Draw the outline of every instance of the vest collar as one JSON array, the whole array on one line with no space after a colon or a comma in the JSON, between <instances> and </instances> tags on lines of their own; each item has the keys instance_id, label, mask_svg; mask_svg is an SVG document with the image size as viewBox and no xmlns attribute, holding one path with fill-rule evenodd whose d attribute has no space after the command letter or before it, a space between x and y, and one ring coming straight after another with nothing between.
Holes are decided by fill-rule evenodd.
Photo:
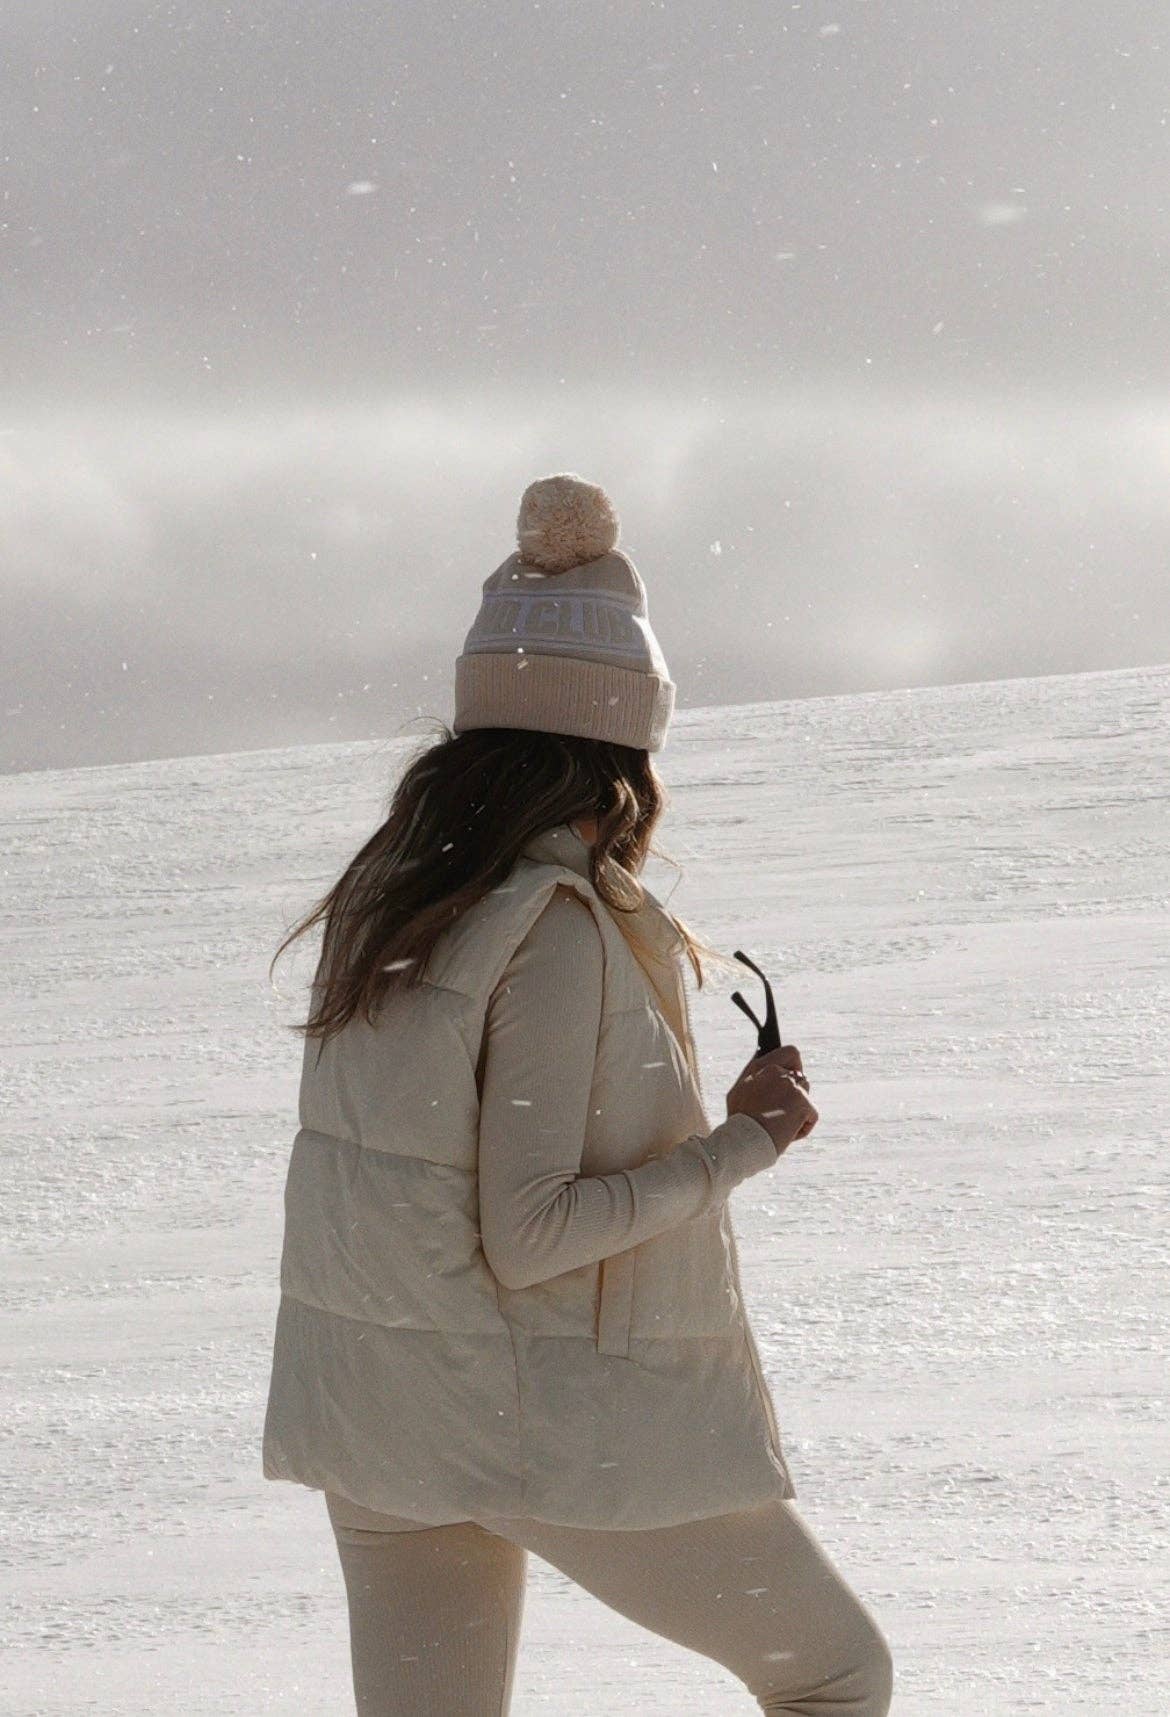
<instances>
[{"instance_id":1,"label":"vest collar","mask_svg":"<svg viewBox=\"0 0 1170 1717\"><path fill-rule=\"evenodd\" d=\"M567 822L541 832L530 840L522 850L523 856L538 862L562 864L588 879L589 871L590 849Z\"/></svg>"}]
</instances>

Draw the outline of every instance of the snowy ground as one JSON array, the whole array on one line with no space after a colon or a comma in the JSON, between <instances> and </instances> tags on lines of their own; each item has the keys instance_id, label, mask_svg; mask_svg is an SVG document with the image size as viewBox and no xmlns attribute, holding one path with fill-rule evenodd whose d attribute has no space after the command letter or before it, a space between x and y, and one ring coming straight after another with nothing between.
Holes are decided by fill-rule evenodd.
<instances>
[{"instance_id":1,"label":"snowy ground","mask_svg":"<svg viewBox=\"0 0 1170 1717\"><path fill-rule=\"evenodd\" d=\"M816 1134L733 1195L746 1288L803 1513L879 1618L894 1648L899 1717L1033 1712L1158 1717L1170 1709L1166 1330L1170 955L1170 667L679 712L659 764L673 798L660 837L686 870L651 860L649 885L722 948L742 946L774 976L783 1036L800 1044L822 1118ZM343 1587L319 1496L260 1477L259 1441L275 1306L284 1169L294 1129L300 1042L282 1023L300 1017L308 955L282 962L273 996L265 972L274 944L378 821L397 762L427 736L421 725L403 739L0 778L3 1263L4 1713L335 1717L351 1708ZM729 1673L609 1612L534 1558L513 1714L745 1713L755 1707ZM692 1003L711 1120L755 1040L721 976Z\"/></svg>"}]
</instances>

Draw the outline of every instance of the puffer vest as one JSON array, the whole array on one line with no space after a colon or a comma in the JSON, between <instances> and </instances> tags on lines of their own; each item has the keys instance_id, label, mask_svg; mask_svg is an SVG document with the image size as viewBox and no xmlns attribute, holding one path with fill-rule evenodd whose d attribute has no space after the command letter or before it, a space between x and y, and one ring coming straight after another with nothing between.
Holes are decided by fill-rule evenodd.
<instances>
[{"instance_id":1,"label":"puffer vest","mask_svg":"<svg viewBox=\"0 0 1170 1717\"><path fill-rule=\"evenodd\" d=\"M795 1496L742 1294L735 1237L727 1201L631 1249L519 1290L496 1280L480 1247L476 1169L480 1055L489 1000L507 962L559 883L572 887L594 913L604 950L603 1005L598 1043L566 1044L565 1053L591 1056L594 1072L581 1174L605 1174L636 1166L694 1133L708 1134L681 965L682 934L651 892L632 920L651 951L638 955L588 878L589 848L564 824L531 840L507 879L440 935L418 989L390 995L372 1027L356 1019L324 1044L306 1038L296 1132L286 1179L279 1301L263 1445L263 1475L329 1491L364 1508L433 1525L492 1516L528 1516L559 1524L629 1529L668 1525Z\"/></svg>"}]
</instances>

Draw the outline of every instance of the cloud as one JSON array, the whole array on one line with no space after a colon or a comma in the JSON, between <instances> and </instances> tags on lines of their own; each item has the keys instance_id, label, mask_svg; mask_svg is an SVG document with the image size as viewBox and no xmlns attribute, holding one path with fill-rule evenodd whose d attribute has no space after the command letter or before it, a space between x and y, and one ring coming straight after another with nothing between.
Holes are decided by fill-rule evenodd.
<instances>
[{"instance_id":1,"label":"cloud","mask_svg":"<svg viewBox=\"0 0 1170 1717\"><path fill-rule=\"evenodd\" d=\"M623 523L622 540L646 578L654 621L684 705L1125 665L1170 657L1162 591L1170 520L1170 408L1157 401L1039 394L952 397L818 389L722 400L604 389L538 397L526 391L402 397L344 407L267 406L233 411L45 409L0 424L0 585L10 623L0 644L6 769L388 734L420 711L449 717L454 658L475 615L481 583L512 548L519 495L535 474L573 468L610 489Z\"/></svg>"},{"instance_id":2,"label":"cloud","mask_svg":"<svg viewBox=\"0 0 1170 1717\"><path fill-rule=\"evenodd\" d=\"M120 587L132 587L147 576L151 557L150 519L108 447L95 446L87 437L74 438L63 424L54 428L6 429L0 437L0 586L8 593L28 588L51 600L55 590L81 601L110 599Z\"/></svg>"}]
</instances>

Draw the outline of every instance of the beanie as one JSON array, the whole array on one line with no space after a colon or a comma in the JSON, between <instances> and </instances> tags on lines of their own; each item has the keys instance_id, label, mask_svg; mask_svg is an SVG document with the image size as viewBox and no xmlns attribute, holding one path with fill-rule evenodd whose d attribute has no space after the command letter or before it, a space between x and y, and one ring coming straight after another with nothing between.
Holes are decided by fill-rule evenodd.
<instances>
[{"instance_id":1,"label":"beanie","mask_svg":"<svg viewBox=\"0 0 1170 1717\"><path fill-rule=\"evenodd\" d=\"M631 558L617 547L619 523L606 491L573 473L558 473L532 482L522 496L517 523L517 547L482 584L482 604L456 661L454 732L497 726L554 732L604 740L653 752L663 748L677 692L648 618L646 590Z\"/></svg>"}]
</instances>

